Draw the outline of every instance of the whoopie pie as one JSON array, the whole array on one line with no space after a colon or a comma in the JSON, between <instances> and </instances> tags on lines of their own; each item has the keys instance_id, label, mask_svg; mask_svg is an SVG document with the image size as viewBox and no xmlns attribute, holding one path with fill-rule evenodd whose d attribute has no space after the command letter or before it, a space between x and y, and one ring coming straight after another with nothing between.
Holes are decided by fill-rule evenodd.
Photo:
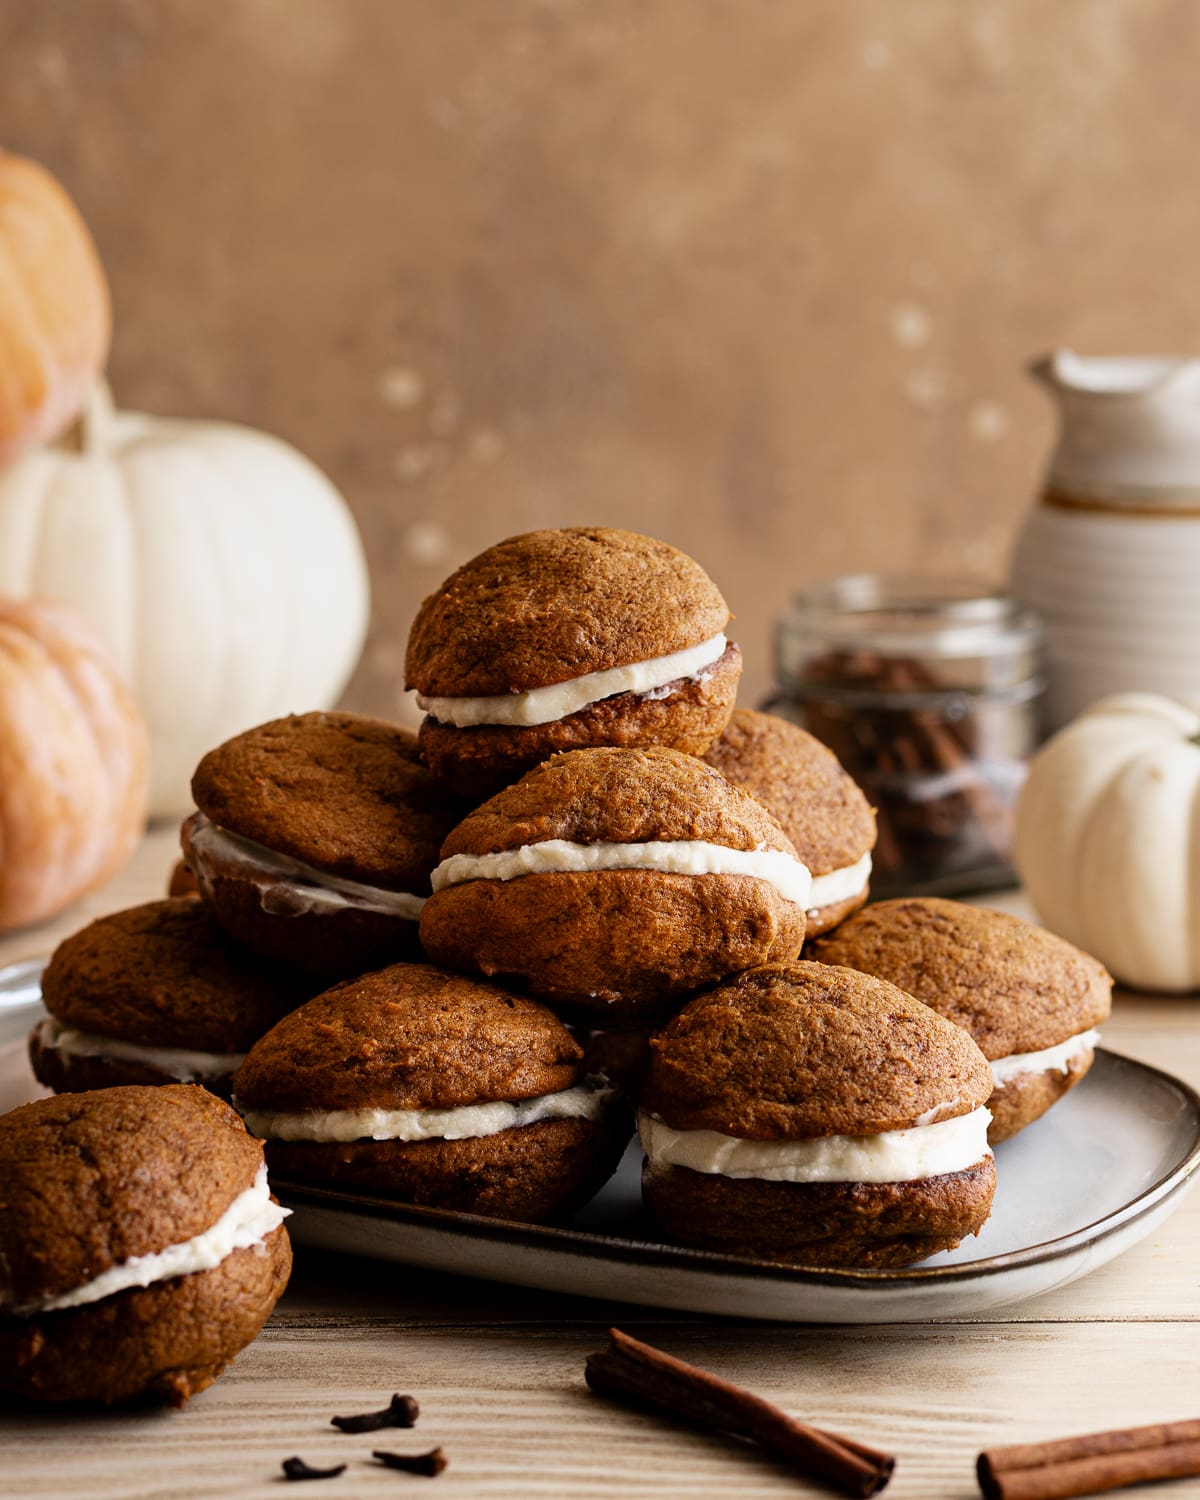
<instances>
[{"instance_id":1,"label":"whoopie pie","mask_svg":"<svg viewBox=\"0 0 1200 1500\"><path fill-rule=\"evenodd\" d=\"M419 956L417 924L441 841L467 807L435 782L419 758L415 736L395 724L348 713L314 712L265 723L229 740L202 758L191 787L199 810L183 826L183 854L215 916L234 937L261 954L328 978L348 976L399 958Z\"/></svg>"},{"instance_id":2,"label":"whoopie pie","mask_svg":"<svg viewBox=\"0 0 1200 1500\"><path fill-rule=\"evenodd\" d=\"M988 1137L994 1144L1009 1138L1042 1115L1084 1077L1093 1061L1099 1025L1110 1015L1112 980L1100 962L1047 931L1013 916L939 898L910 898L872 904L812 946L811 956L823 962L841 964L890 981L970 1033L990 1065L995 1085L989 1103L993 1118Z\"/></svg>"},{"instance_id":3,"label":"whoopie pie","mask_svg":"<svg viewBox=\"0 0 1200 1500\"><path fill-rule=\"evenodd\" d=\"M282 1210L270 1195L261 1147L227 1104L198 1086L122 1087L61 1095L22 1106L0 1119L0 1390L47 1401L123 1402L138 1399L178 1406L213 1382L232 1358L256 1336L287 1283L292 1258Z\"/></svg>"},{"instance_id":4,"label":"whoopie pie","mask_svg":"<svg viewBox=\"0 0 1200 1500\"><path fill-rule=\"evenodd\" d=\"M503 541L467 563L424 602L411 629L405 678L427 716L420 730L421 753L436 776L476 802L492 794L555 752L594 746L642 747L659 744L698 756L721 734L732 710L741 669L740 651L725 638L730 609L698 563L668 544L626 531L599 527L535 531Z\"/></svg>"},{"instance_id":5,"label":"whoopie pie","mask_svg":"<svg viewBox=\"0 0 1200 1500\"><path fill-rule=\"evenodd\" d=\"M586 1202L613 1172L632 1129L632 1119L607 1081L585 1075L583 1048L549 1009L499 988L425 965L398 964L335 987L289 1015L253 1047L234 1081L234 1098L251 1131L265 1139L267 1159L280 1178L374 1193L415 1204L529 1222L551 1222Z\"/></svg>"},{"instance_id":6,"label":"whoopie pie","mask_svg":"<svg viewBox=\"0 0 1200 1500\"><path fill-rule=\"evenodd\" d=\"M801 962L755 969L693 1000L651 1040L651 1058L639 1099L639 1132L646 1157L643 1180L646 1203L665 1236L684 1245L814 1266L878 1268L902 1266L954 1246L979 1230L990 1212L996 1175L986 1133L991 1079L986 1061L966 1033L889 984L843 968Z\"/></svg>"},{"instance_id":7,"label":"whoopie pie","mask_svg":"<svg viewBox=\"0 0 1200 1500\"><path fill-rule=\"evenodd\" d=\"M229 1081L254 1041L313 992L313 984L281 965L272 965L236 943L197 897L158 900L99 918L58 945L42 977L42 998L51 1016L34 1027L29 1044L33 1071L41 1082L60 1093L120 1085L198 1082L227 1097Z\"/></svg>"},{"instance_id":8,"label":"whoopie pie","mask_svg":"<svg viewBox=\"0 0 1200 1500\"><path fill-rule=\"evenodd\" d=\"M422 944L432 959L451 968L515 980L539 998L567 1007L600 1027L667 1012L689 994L751 965L797 956L803 940L811 877L777 822L761 804L699 759L662 747L646 749L605 748L565 752L541 764L467 817L445 840L421 923Z\"/></svg>"},{"instance_id":9,"label":"whoopie pie","mask_svg":"<svg viewBox=\"0 0 1200 1500\"><path fill-rule=\"evenodd\" d=\"M829 749L808 732L778 716L737 708L723 734L703 757L731 781L751 793L773 813L814 878L807 923L808 939L833 927L867 900L876 830L874 814L864 794Z\"/></svg>"}]
</instances>

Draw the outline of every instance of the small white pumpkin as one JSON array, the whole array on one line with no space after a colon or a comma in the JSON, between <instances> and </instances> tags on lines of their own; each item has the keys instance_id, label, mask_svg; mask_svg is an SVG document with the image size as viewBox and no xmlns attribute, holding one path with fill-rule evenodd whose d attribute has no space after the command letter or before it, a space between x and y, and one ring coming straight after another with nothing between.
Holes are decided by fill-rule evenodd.
<instances>
[{"instance_id":1,"label":"small white pumpkin","mask_svg":"<svg viewBox=\"0 0 1200 1500\"><path fill-rule=\"evenodd\" d=\"M0 472L0 594L55 600L77 611L107 641L141 705L150 732L152 751L151 813L175 817L190 807L189 776L210 747L262 720L333 704L356 664L366 632L369 594L364 554L352 517L338 492L314 465L280 439L227 423L174 420L114 411L106 389L97 389L71 445L33 450Z\"/></svg>"},{"instance_id":2,"label":"small white pumpkin","mask_svg":"<svg viewBox=\"0 0 1200 1500\"><path fill-rule=\"evenodd\" d=\"M1034 758L1016 810L1015 863L1032 901L1045 926L1099 958L1119 980L1135 987L1174 992L1200 990L1200 713L1171 699L1149 694L1121 694L1102 699L1050 740Z\"/></svg>"}]
</instances>

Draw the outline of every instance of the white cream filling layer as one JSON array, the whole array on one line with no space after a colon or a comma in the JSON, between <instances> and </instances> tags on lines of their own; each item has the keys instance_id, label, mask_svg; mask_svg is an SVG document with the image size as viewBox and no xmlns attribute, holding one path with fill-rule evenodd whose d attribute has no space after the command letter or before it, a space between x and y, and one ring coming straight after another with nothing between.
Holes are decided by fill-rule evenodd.
<instances>
[{"instance_id":1,"label":"white cream filling layer","mask_svg":"<svg viewBox=\"0 0 1200 1500\"><path fill-rule=\"evenodd\" d=\"M198 827L191 837L191 844L201 858L207 855L243 866L261 875L266 874L289 891L287 914L326 912L350 907L413 920L419 919L425 898L408 892L388 890L332 875L209 822Z\"/></svg>"},{"instance_id":2,"label":"white cream filling layer","mask_svg":"<svg viewBox=\"0 0 1200 1500\"><path fill-rule=\"evenodd\" d=\"M677 1131L652 1115L638 1114L639 1137L651 1166L677 1166L707 1174L793 1183L908 1182L965 1170L992 1154L986 1140L991 1113L984 1107L942 1122L866 1136L835 1135L800 1141L764 1141L735 1138L711 1130Z\"/></svg>"},{"instance_id":3,"label":"white cream filling layer","mask_svg":"<svg viewBox=\"0 0 1200 1500\"><path fill-rule=\"evenodd\" d=\"M995 1088L1001 1088L1015 1078L1043 1072L1055 1071L1066 1074L1072 1061L1098 1046L1100 1035L1098 1029L1090 1029L1069 1038L1059 1044L1036 1052L1013 1054L990 1062Z\"/></svg>"},{"instance_id":4,"label":"white cream filling layer","mask_svg":"<svg viewBox=\"0 0 1200 1500\"><path fill-rule=\"evenodd\" d=\"M858 895L866 888L872 869L872 854L868 852L852 865L812 877L812 889L808 905L811 913L824 907L836 904Z\"/></svg>"},{"instance_id":5,"label":"white cream filling layer","mask_svg":"<svg viewBox=\"0 0 1200 1500\"><path fill-rule=\"evenodd\" d=\"M133 1257L113 1267L92 1280L68 1292L21 1305L10 1310L21 1316L90 1304L127 1289L146 1286L175 1277L214 1268L235 1251L261 1243L292 1212L271 1201L265 1166L259 1168L253 1186L237 1196L213 1227L191 1239L169 1246L161 1251Z\"/></svg>"},{"instance_id":6,"label":"white cream filling layer","mask_svg":"<svg viewBox=\"0 0 1200 1500\"><path fill-rule=\"evenodd\" d=\"M661 657L588 674L530 691L478 697L428 697L417 693L416 702L422 710L440 722L459 727L487 725L514 726L534 726L560 720L606 698L622 693L647 694L682 679L694 679L722 657L728 645L723 633L699 644Z\"/></svg>"},{"instance_id":7,"label":"white cream filling layer","mask_svg":"<svg viewBox=\"0 0 1200 1500\"><path fill-rule=\"evenodd\" d=\"M443 861L434 871L430 882L435 892L456 884L483 879L504 881L544 873L581 873L610 870L639 869L682 875L720 874L749 876L767 881L785 899L807 908L811 903L812 878L806 866L784 851L767 849L738 850L702 841L655 841L629 844L606 842L584 844L563 840L549 840L515 849L480 855L458 854Z\"/></svg>"},{"instance_id":8,"label":"white cream filling layer","mask_svg":"<svg viewBox=\"0 0 1200 1500\"><path fill-rule=\"evenodd\" d=\"M434 1139L457 1140L490 1136L509 1129L555 1119L595 1119L601 1115L614 1090L583 1083L563 1091L516 1102L496 1101L447 1109L405 1110L373 1109L290 1113L258 1111L237 1104L251 1133L261 1138L289 1141L344 1142L363 1140L415 1142Z\"/></svg>"},{"instance_id":9,"label":"white cream filling layer","mask_svg":"<svg viewBox=\"0 0 1200 1500\"><path fill-rule=\"evenodd\" d=\"M66 1026L53 1017L41 1022L36 1029L37 1037L42 1046L70 1057L102 1058L146 1064L181 1082L210 1079L231 1075L240 1067L245 1054L214 1053L196 1050L158 1047L132 1043L85 1032Z\"/></svg>"}]
</instances>

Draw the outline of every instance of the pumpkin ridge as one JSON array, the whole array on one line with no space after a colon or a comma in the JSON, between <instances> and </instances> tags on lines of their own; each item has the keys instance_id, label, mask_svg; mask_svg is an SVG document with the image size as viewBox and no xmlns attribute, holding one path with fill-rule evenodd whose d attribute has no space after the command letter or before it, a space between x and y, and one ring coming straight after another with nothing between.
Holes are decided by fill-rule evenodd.
<instances>
[{"instance_id":1,"label":"pumpkin ridge","mask_svg":"<svg viewBox=\"0 0 1200 1500\"><path fill-rule=\"evenodd\" d=\"M0 693L0 743L10 746L0 778L0 826L4 827L5 879L0 884L0 931L47 918L102 882L127 858L142 831L147 771L144 727L132 694L115 670L110 654L83 623L56 605L0 602L0 674L7 690Z\"/></svg>"},{"instance_id":2,"label":"pumpkin ridge","mask_svg":"<svg viewBox=\"0 0 1200 1500\"><path fill-rule=\"evenodd\" d=\"M77 708L79 718L84 727L96 759L108 783L111 803L114 784L110 769L104 762L103 749L96 725L88 712L89 704L70 674L55 654L47 650L44 654L44 663L54 672L64 689L66 696Z\"/></svg>"},{"instance_id":3,"label":"pumpkin ridge","mask_svg":"<svg viewBox=\"0 0 1200 1500\"><path fill-rule=\"evenodd\" d=\"M1015 812L1017 866L1033 904L1051 926L1093 951L1122 982L1135 988L1175 994L1200 989L1200 756L1196 742L1200 715L1186 704L1155 693L1125 693L1101 700L1052 738L1034 757Z\"/></svg>"},{"instance_id":4,"label":"pumpkin ridge","mask_svg":"<svg viewBox=\"0 0 1200 1500\"><path fill-rule=\"evenodd\" d=\"M52 174L32 160L0 149L0 277L5 315L0 325L0 366L9 376L0 383L0 461L10 460L35 444L50 440L71 423L106 360L111 334L111 300L95 243L70 196Z\"/></svg>"},{"instance_id":5,"label":"pumpkin ridge","mask_svg":"<svg viewBox=\"0 0 1200 1500\"><path fill-rule=\"evenodd\" d=\"M27 373L27 378L22 382L19 377L20 362L10 356L0 364L11 366L14 373L13 387L21 398L28 399L31 395L40 401L45 399L47 382L42 374L42 366L49 351L46 339L28 305L17 301L16 305L19 322L14 322L11 311L13 304L11 299L6 299L5 343L13 339L14 334L26 351L33 351L38 358L35 370ZM0 237L0 284L15 285L24 279L24 266ZM31 389L28 373L36 374L39 377L36 389Z\"/></svg>"}]
</instances>

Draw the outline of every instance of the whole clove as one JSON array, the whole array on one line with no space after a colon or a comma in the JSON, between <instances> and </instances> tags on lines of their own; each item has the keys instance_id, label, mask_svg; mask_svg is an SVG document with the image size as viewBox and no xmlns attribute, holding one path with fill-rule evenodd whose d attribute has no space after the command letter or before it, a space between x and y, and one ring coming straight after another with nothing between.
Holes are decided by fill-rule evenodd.
<instances>
[{"instance_id":1,"label":"whole clove","mask_svg":"<svg viewBox=\"0 0 1200 1500\"><path fill-rule=\"evenodd\" d=\"M438 1447L424 1454L416 1455L404 1455L375 1449L371 1455L383 1466L400 1471L427 1477L436 1477L444 1471L448 1464L448 1460L442 1448Z\"/></svg>"},{"instance_id":2,"label":"whole clove","mask_svg":"<svg viewBox=\"0 0 1200 1500\"><path fill-rule=\"evenodd\" d=\"M285 1477L290 1481L315 1480L328 1479L341 1475L348 1466L344 1463L324 1469L309 1465L301 1457L292 1457L282 1461L282 1467Z\"/></svg>"},{"instance_id":3,"label":"whole clove","mask_svg":"<svg viewBox=\"0 0 1200 1500\"><path fill-rule=\"evenodd\" d=\"M344 1433L362 1433L376 1431L387 1428L412 1428L416 1423L420 1410L418 1402L410 1395L393 1394L388 1406L381 1410L357 1415L331 1417L331 1424Z\"/></svg>"}]
</instances>

